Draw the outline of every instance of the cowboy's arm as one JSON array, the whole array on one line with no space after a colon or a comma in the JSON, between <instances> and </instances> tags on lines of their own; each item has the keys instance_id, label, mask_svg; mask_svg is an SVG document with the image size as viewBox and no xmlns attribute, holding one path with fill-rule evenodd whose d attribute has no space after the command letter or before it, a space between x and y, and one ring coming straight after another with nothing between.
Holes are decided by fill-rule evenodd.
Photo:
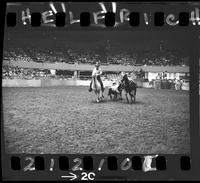
<instances>
[{"instance_id":1,"label":"cowboy's arm","mask_svg":"<svg viewBox=\"0 0 200 183\"><path fill-rule=\"evenodd\" d=\"M97 75L101 75L102 73L102 71L100 67L99 70L98 69Z\"/></svg>"}]
</instances>

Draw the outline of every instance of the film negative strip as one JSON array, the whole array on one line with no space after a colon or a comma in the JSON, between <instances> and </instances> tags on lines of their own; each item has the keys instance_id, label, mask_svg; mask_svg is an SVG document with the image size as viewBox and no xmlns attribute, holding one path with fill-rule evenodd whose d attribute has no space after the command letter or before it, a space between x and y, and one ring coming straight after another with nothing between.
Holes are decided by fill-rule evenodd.
<instances>
[{"instance_id":1,"label":"film negative strip","mask_svg":"<svg viewBox=\"0 0 200 183\"><path fill-rule=\"evenodd\" d=\"M200 74L199 44L200 34L200 3L140 2L44 2L4 2L5 11L1 11L3 37L2 38L2 96L1 151L2 181L21 180L91 181L108 180L112 181L137 180L200 180L200 152L199 148L200 132L199 114Z\"/></svg>"}]
</instances>

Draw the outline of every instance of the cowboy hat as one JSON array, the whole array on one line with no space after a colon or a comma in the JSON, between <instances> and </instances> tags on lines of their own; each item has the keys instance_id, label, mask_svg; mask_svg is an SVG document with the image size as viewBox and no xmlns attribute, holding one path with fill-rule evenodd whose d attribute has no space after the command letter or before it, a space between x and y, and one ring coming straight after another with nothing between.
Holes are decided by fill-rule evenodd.
<instances>
[{"instance_id":1,"label":"cowboy hat","mask_svg":"<svg viewBox=\"0 0 200 183\"><path fill-rule=\"evenodd\" d=\"M96 62L95 66L100 66L100 63L98 62Z\"/></svg>"}]
</instances>

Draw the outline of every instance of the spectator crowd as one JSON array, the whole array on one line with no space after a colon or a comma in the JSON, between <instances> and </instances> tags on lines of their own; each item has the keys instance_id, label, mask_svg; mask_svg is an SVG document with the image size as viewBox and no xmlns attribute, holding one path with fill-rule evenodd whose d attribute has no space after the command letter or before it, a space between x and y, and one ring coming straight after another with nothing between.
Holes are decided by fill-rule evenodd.
<instances>
[{"instance_id":1,"label":"spectator crowd","mask_svg":"<svg viewBox=\"0 0 200 183\"><path fill-rule=\"evenodd\" d=\"M42 79L56 78L51 75L50 71L46 70L42 71L38 69L30 69L15 67L3 66L2 69L2 78L5 79L39 79L44 78Z\"/></svg>"},{"instance_id":2,"label":"spectator crowd","mask_svg":"<svg viewBox=\"0 0 200 183\"><path fill-rule=\"evenodd\" d=\"M76 63L83 64L93 64L97 61L101 61L101 63L107 65L111 64L124 65L131 65L135 66L140 65L140 66L144 65L171 66L179 65L184 66L189 64L189 57L185 57L174 53L171 51L161 51L163 52L157 51L144 51L140 53L136 52L130 52L121 50L113 50L105 51L77 49L68 48L64 49L62 48L58 48L55 50L45 49L47 50L36 48L26 48L5 48L4 51L3 59L9 61L17 61L32 62L49 63L62 62L72 64Z\"/></svg>"}]
</instances>

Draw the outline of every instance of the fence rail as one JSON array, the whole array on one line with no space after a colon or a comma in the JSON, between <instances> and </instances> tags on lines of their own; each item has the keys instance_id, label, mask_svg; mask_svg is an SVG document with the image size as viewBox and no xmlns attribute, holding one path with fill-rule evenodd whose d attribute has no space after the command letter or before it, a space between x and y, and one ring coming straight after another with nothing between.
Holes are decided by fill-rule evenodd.
<instances>
[{"instance_id":1,"label":"fence rail","mask_svg":"<svg viewBox=\"0 0 200 183\"><path fill-rule=\"evenodd\" d=\"M59 86L89 86L90 82L90 79L85 80L75 79L25 79L3 79L2 82L2 87L40 87ZM175 84L170 84L166 82L160 81L148 82L144 82L138 81L137 84L138 87L148 88L163 89L189 90L189 83L183 83L182 86L178 86ZM108 87L112 85L112 81L110 80L106 80L104 81L103 82L105 87Z\"/></svg>"}]
</instances>

